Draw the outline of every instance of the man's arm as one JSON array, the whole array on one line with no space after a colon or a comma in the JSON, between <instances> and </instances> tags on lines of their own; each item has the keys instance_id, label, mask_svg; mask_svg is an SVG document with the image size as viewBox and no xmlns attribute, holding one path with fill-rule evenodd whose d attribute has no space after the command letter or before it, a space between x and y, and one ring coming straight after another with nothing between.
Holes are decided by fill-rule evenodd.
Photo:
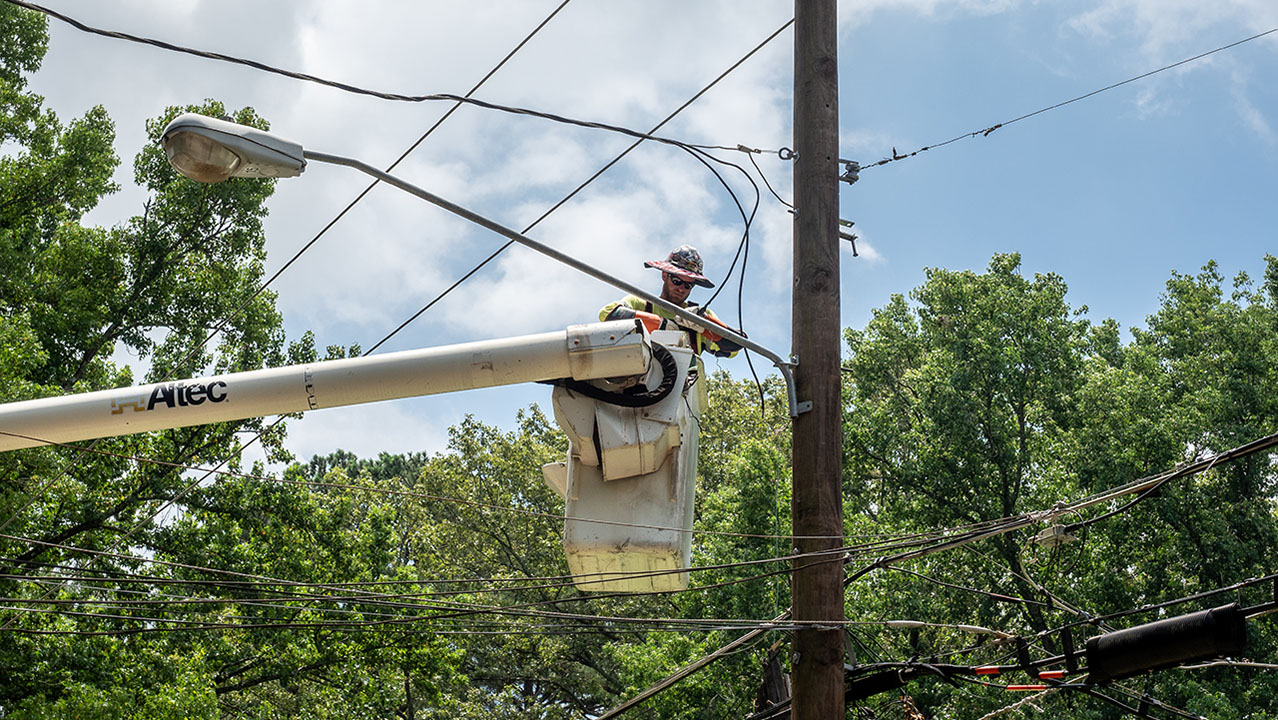
<instances>
[{"instance_id":1,"label":"man's arm","mask_svg":"<svg viewBox=\"0 0 1278 720\"><path fill-rule=\"evenodd\" d=\"M619 320L637 318L641 320L649 333L665 327L666 321L658 315L647 312L641 308L647 308L646 302L634 296L628 296L622 300L604 306L600 312L600 321Z\"/></svg>"},{"instance_id":2,"label":"man's arm","mask_svg":"<svg viewBox=\"0 0 1278 720\"><path fill-rule=\"evenodd\" d=\"M740 345L711 331L707 330L701 334L705 343L705 349L717 357L733 357L742 349ZM710 309L697 307L694 312L709 321L744 336L743 332L729 327Z\"/></svg>"}]
</instances>

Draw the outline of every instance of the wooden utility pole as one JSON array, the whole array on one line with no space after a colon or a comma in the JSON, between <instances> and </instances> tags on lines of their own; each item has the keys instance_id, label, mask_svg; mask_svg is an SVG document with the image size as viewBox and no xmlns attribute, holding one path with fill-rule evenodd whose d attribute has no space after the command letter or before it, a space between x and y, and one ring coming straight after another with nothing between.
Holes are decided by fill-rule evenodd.
<instances>
[{"instance_id":1,"label":"wooden utility pole","mask_svg":"<svg viewBox=\"0 0 1278 720\"><path fill-rule=\"evenodd\" d=\"M838 208L837 8L835 0L795 0L794 135L796 158L794 173L793 349L798 361L795 376L799 402L811 402L811 409L793 419L793 530L796 536L811 536L794 543L801 554L842 547L840 345L840 294ZM798 630L794 636L792 717L796 720L829 720L845 718L843 657L843 566L834 556L802 557L794 562L792 588L794 621L831 624L828 628Z\"/></svg>"}]
</instances>

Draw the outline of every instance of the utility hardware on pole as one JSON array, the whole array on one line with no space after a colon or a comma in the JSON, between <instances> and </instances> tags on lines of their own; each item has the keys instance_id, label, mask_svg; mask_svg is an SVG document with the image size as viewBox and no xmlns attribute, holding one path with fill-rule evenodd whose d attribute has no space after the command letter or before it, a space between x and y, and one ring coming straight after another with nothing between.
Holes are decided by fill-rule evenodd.
<instances>
[{"instance_id":1,"label":"utility hardware on pole","mask_svg":"<svg viewBox=\"0 0 1278 720\"><path fill-rule=\"evenodd\" d=\"M793 619L800 623L830 624L796 631L793 644L793 717L797 720L826 720L845 717L843 685L843 565L835 557L807 555L842 546L841 476L840 319L838 196L837 8L835 0L795 0L794 99L794 226L793 347L799 363L794 373L798 400L812 408L793 418L793 530L800 559L795 561L792 585Z\"/></svg>"}]
</instances>

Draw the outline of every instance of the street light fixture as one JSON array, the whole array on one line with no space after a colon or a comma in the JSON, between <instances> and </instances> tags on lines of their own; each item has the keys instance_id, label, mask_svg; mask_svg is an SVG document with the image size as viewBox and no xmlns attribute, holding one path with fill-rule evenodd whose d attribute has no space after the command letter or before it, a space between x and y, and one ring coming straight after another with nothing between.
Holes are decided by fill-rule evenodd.
<instances>
[{"instance_id":1,"label":"street light fixture","mask_svg":"<svg viewBox=\"0 0 1278 720\"><path fill-rule=\"evenodd\" d=\"M299 176L306 166L303 146L252 127L187 112L174 119L165 129L161 141L171 165L186 177L203 183L217 183L233 177L277 178Z\"/></svg>"},{"instance_id":2,"label":"street light fixture","mask_svg":"<svg viewBox=\"0 0 1278 720\"><path fill-rule=\"evenodd\" d=\"M281 178L299 176L309 160L351 167L416 196L469 221L666 310L679 319L682 325L698 331L709 330L772 361L786 382L789 411L793 418L809 408L809 403L799 404L793 376L794 362L718 324L708 325L704 318L524 235L359 160L305 150L298 144L252 127L187 112L177 117L165 128L160 140L173 167L186 177L201 182L220 182L231 177Z\"/></svg>"}]
</instances>

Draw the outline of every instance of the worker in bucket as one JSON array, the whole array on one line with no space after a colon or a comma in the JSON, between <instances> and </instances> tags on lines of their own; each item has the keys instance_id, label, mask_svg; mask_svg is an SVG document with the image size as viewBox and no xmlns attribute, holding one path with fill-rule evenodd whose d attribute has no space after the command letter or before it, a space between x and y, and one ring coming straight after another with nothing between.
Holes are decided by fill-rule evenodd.
<instances>
[{"instance_id":1,"label":"worker in bucket","mask_svg":"<svg viewBox=\"0 0 1278 720\"><path fill-rule=\"evenodd\" d=\"M705 350L718 357L732 357L741 349L740 345L709 330L701 332L682 326L671 312L639 297L631 295L605 306L600 312L600 321L639 318L650 332L660 329L680 329L688 333L691 347L698 355ZM645 267L661 270L663 280L661 298L679 307L687 309L707 320L707 325L715 324L728 328L712 311L687 300L694 286L712 288L715 284L702 274L703 264L698 250L688 245L683 245L670 253L666 259L644 262Z\"/></svg>"}]
</instances>

